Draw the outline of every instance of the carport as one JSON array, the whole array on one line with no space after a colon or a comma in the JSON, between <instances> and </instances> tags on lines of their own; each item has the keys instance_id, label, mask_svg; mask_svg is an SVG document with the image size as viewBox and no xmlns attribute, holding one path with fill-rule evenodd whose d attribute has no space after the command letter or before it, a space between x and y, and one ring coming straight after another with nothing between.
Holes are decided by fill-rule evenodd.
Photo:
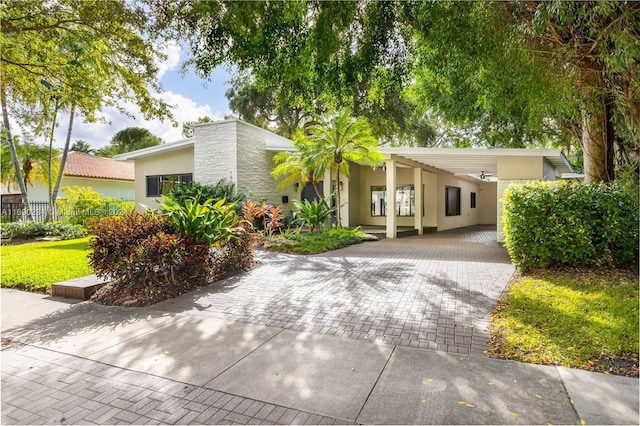
<instances>
[{"instance_id":1,"label":"carport","mask_svg":"<svg viewBox=\"0 0 640 426\"><path fill-rule=\"evenodd\" d=\"M397 238L399 229L414 228L420 236L427 229L439 231L477 225L496 225L498 242L503 239L500 227L502 212L501 198L507 186L513 183L554 180L559 179L565 174L573 172L570 164L562 152L554 149L426 148L383 147L379 149L385 157L385 164L372 170L368 164L352 165L351 178L348 182L339 182L346 195L346 202L342 207L341 216L348 219L346 226L385 226L387 238ZM411 203L413 214L406 215L396 214L375 215L374 192L375 188L385 188L384 206L398 206L399 191L386 191L386 188L397 188L408 185L412 188ZM331 193L329 185L330 180L328 175L325 179L325 193ZM421 205L423 214L414 213Z\"/></svg>"}]
</instances>

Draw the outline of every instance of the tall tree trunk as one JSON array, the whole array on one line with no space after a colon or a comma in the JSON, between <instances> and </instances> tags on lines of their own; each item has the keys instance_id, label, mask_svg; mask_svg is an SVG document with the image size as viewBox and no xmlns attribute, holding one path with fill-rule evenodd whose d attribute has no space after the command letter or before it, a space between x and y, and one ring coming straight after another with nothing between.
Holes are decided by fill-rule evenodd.
<instances>
[{"instance_id":1,"label":"tall tree trunk","mask_svg":"<svg viewBox=\"0 0 640 426\"><path fill-rule=\"evenodd\" d=\"M341 202L340 179L340 163L336 163L337 166L336 171L336 211L337 227L340 228L342 227L341 220Z\"/></svg>"},{"instance_id":2,"label":"tall tree trunk","mask_svg":"<svg viewBox=\"0 0 640 426\"><path fill-rule=\"evenodd\" d=\"M586 182L608 182L614 180L614 146L615 136L612 119L612 107L611 102L606 95L605 86L602 71L589 69L584 71L580 82L581 86L582 116L582 136L581 141L584 154L584 170Z\"/></svg>"},{"instance_id":3,"label":"tall tree trunk","mask_svg":"<svg viewBox=\"0 0 640 426\"><path fill-rule=\"evenodd\" d=\"M62 179L67 158L69 150L72 131L76 107L75 103L72 103L70 110L69 124L65 144L59 168L58 174L52 196L53 206L55 206ZM47 215L53 215L53 209ZM50 206L51 210L54 207Z\"/></svg>"},{"instance_id":4,"label":"tall tree trunk","mask_svg":"<svg viewBox=\"0 0 640 426\"><path fill-rule=\"evenodd\" d=\"M4 131L7 138L11 157L21 194L23 205L23 212L22 216L25 217L25 212L28 220L33 221L34 219L30 206L27 193L26 185L22 177L21 167L18 159L14 142L10 129L9 117L7 108L6 89L4 85L0 85L0 101L3 118L3 125Z\"/></svg>"},{"instance_id":5,"label":"tall tree trunk","mask_svg":"<svg viewBox=\"0 0 640 426\"><path fill-rule=\"evenodd\" d=\"M57 115L59 107L58 104L58 99L56 101L49 139L49 147L48 170L48 180L47 184L48 188L48 204L47 213L45 218L45 222L50 222L53 218L53 214L55 202L53 198L53 148L54 134L57 121Z\"/></svg>"}]
</instances>

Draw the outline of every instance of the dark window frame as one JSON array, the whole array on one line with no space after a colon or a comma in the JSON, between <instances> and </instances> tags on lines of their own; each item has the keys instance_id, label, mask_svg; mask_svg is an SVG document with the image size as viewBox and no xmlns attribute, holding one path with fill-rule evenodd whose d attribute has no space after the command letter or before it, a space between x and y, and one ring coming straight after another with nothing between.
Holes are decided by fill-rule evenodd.
<instances>
[{"instance_id":1,"label":"dark window frame","mask_svg":"<svg viewBox=\"0 0 640 426\"><path fill-rule=\"evenodd\" d=\"M415 217L415 184L398 184L396 187L396 207L394 210L397 217ZM370 214L373 217L385 217L387 208L386 195L386 185L372 185L369 192L370 196L371 209ZM398 192L401 188L405 190L409 187L409 214L400 214L401 207L399 203L399 199L397 195ZM383 192L383 198L378 197L378 201L381 203L378 207L374 201L374 192ZM422 214L424 217L424 202L423 200ZM424 194L424 184L422 190Z\"/></svg>"},{"instance_id":2,"label":"dark window frame","mask_svg":"<svg viewBox=\"0 0 640 426\"><path fill-rule=\"evenodd\" d=\"M190 183L193 179L193 173L178 173L176 174L154 175L148 175L145 180L146 184L146 197L150 198L153 197L158 197L166 193L165 189L176 184L185 184ZM151 188L150 182L153 182L153 188ZM154 188L154 192L150 190Z\"/></svg>"},{"instance_id":3,"label":"dark window frame","mask_svg":"<svg viewBox=\"0 0 640 426\"><path fill-rule=\"evenodd\" d=\"M445 216L461 216L461 188L452 186L445 186Z\"/></svg>"},{"instance_id":4,"label":"dark window frame","mask_svg":"<svg viewBox=\"0 0 640 426\"><path fill-rule=\"evenodd\" d=\"M470 195L470 208L475 209L477 205L477 197L476 192L471 192Z\"/></svg>"}]
</instances>

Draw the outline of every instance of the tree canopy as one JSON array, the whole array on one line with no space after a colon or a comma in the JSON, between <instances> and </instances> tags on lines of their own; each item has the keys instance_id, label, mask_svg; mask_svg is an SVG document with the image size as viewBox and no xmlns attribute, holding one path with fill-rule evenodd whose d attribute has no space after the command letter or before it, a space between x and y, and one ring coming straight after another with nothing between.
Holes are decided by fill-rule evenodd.
<instances>
[{"instance_id":1,"label":"tree canopy","mask_svg":"<svg viewBox=\"0 0 640 426\"><path fill-rule=\"evenodd\" d=\"M96 151L96 156L108 157L112 157L116 155L163 144L163 140L159 137L154 135L147 129L136 127L129 127L118 132L113 136L108 145Z\"/></svg>"},{"instance_id":2,"label":"tree canopy","mask_svg":"<svg viewBox=\"0 0 640 426\"><path fill-rule=\"evenodd\" d=\"M237 71L228 95L232 108L244 119L260 125L275 123L289 137L296 127L315 124L342 107L350 107L354 115L368 117L375 134L406 143L412 137L442 146L442 138L431 130L444 119L446 129L458 129L462 139L452 143L500 147L556 146L584 148L587 180L612 180L614 155L627 162L638 163L638 61L640 45L640 3L623 1L577 2L425 2L379 1L328 2L318 1L251 2L178 0L169 4L162 0L146 0L157 9L159 26L175 36L186 35L194 57L189 63L205 78L216 66L232 63Z\"/></svg>"},{"instance_id":3,"label":"tree canopy","mask_svg":"<svg viewBox=\"0 0 640 426\"><path fill-rule=\"evenodd\" d=\"M77 112L89 123L99 119L97 112L102 106L111 106L124 113L124 102L137 104L145 118L159 117L171 119L169 106L153 94L161 89L157 76L157 64L163 57L160 47L147 32L149 22L144 7L122 0L55 0L43 2L38 0L23 0L0 3L0 75L0 100L3 118L3 132L7 138L9 151L16 174L21 174L19 161L13 141L10 116L24 132L34 137L53 135L60 112L65 111L69 114L68 130L55 189L50 190L50 206L55 202L69 148L74 118ZM28 206L27 188L21 185L23 203Z\"/></svg>"}]
</instances>

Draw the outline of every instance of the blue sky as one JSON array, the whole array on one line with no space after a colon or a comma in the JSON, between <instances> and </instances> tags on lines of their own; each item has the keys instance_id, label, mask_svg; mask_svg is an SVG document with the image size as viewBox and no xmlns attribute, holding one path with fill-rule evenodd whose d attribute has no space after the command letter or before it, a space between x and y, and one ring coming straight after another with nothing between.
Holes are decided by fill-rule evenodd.
<instances>
[{"instance_id":1,"label":"blue sky","mask_svg":"<svg viewBox=\"0 0 640 426\"><path fill-rule=\"evenodd\" d=\"M149 129L153 134L162 138L166 142L182 139L182 122L195 120L201 116L208 116L215 120L220 120L230 113L227 100L224 94L229 87L227 83L230 77L226 69L221 67L213 71L208 81L197 76L191 71L182 77L180 69L189 52L176 44L170 44L163 49L167 55L167 60L159 64L159 71L158 76L163 86L163 92L157 95L167 103L174 106L173 113L175 120L179 123L179 127L172 127L171 123L157 120L148 121L143 119L138 108L134 105L126 103L122 105L134 118L121 114L116 110L108 107L102 110L102 115L109 123L84 123L81 117L76 117L71 139L72 143L79 139L87 141L93 148L99 148L108 144L114 134L128 127L141 127ZM64 146L66 135L68 115L60 117L60 124L56 132L56 146L60 148Z\"/></svg>"}]
</instances>

